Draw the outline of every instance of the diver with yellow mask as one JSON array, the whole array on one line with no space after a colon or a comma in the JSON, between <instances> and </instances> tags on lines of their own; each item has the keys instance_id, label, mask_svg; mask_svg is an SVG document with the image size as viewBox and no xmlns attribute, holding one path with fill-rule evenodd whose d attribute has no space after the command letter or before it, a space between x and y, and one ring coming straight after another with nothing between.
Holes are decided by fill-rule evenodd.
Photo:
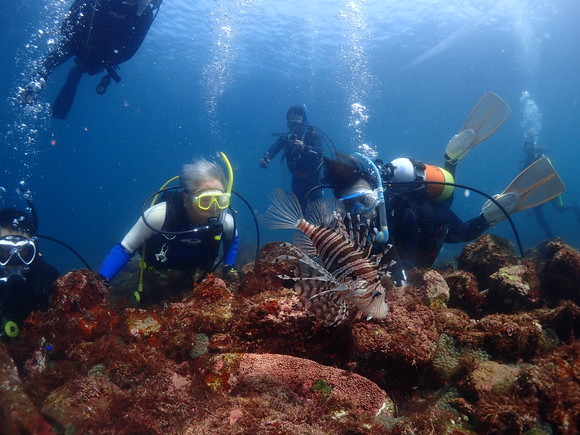
<instances>
[{"instance_id":1,"label":"diver with yellow mask","mask_svg":"<svg viewBox=\"0 0 580 435\"><path fill-rule=\"evenodd\" d=\"M106 257L99 270L99 274L108 281L112 280L127 264L137 250L148 267L159 271L169 269L190 272L200 269L205 272L213 272L221 247L223 247L223 270L225 274L232 272L238 251L239 239L235 218L229 208L233 182L233 172L229 161L224 153L219 154L228 171L227 178L220 164L203 159L199 159L183 166L179 179L180 185L176 187L163 188L149 197L145 204L154 196L153 205L143 210L140 218L122 240L113 247ZM158 196L162 201L154 203Z\"/></svg>"}]
</instances>

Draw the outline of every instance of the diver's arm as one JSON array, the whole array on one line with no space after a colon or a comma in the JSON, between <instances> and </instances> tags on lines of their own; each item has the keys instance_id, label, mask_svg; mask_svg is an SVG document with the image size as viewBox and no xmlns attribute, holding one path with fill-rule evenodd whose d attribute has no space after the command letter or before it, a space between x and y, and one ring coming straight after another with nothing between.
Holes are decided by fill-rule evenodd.
<instances>
[{"instance_id":1,"label":"diver's arm","mask_svg":"<svg viewBox=\"0 0 580 435\"><path fill-rule=\"evenodd\" d=\"M449 224L449 230L445 239L445 243L453 243L468 242L478 237L488 229L490 225L481 214L474 218L464 222L453 212L449 208L446 214L446 220Z\"/></svg>"},{"instance_id":2,"label":"diver's arm","mask_svg":"<svg viewBox=\"0 0 580 435\"><path fill-rule=\"evenodd\" d=\"M142 216L139 219L130 231L126 235L122 241L121 244L131 255L148 239L156 232L144 223ZM165 219L166 209L166 202L157 204L145 211L145 217L148 224L156 230L161 230Z\"/></svg>"},{"instance_id":3,"label":"diver's arm","mask_svg":"<svg viewBox=\"0 0 580 435\"><path fill-rule=\"evenodd\" d=\"M286 137L284 136L280 136L276 141L266 152L264 155L264 159L265 158L267 157L270 161L275 158L275 157L285 146L287 142Z\"/></svg>"},{"instance_id":4,"label":"diver's arm","mask_svg":"<svg viewBox=\"0 0 580 435\"><path fill-rule=\"evenodd\" d=\"M99 274L103 276L110 281L124 268L138 248L156 232L146 226L141 217L127 234L121 242L116 244L108 253L99 270ZM165 219L166 203L162 202L152 207L145 212L145 217L149 225L157 230L161 229Z\"/></svg>"}]
</instances>

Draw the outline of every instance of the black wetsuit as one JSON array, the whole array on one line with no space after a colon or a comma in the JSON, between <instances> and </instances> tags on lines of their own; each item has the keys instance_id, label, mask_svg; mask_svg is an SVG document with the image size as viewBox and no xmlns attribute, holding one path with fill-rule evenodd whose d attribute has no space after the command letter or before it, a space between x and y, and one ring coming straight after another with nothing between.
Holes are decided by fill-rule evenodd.
<instances>
[{"instance_id":1,"label":"black wetsuit","mask_svg":"<svg viewBox=\"0 0 580 435\"><path fill-rule=\"evenodd\" d=\"M83 73L91 75L107 70L107 77L120 80L115 70L120 64L127 61L136 53L143 41L154 19L153 9L149 6L138 17L136 5L125 4L124 0L76 0L71 7L62 25L61 31L63 38L60 44L49 54L44 62L41 76L46 79L56 67L75 56L76 65L71 69L67 80L53 106L53 117L65 118L72 104L78 84Z\"/></svg>"},{"instance_id":2,"label":"black wetsuit","mask_svg":"<svg viewBox=\"0 0 580 435\"><path fill-rule=\"evenodd\" d=\"M23 323L30 313L37 310L46 311L48 307L53 284L60 274L54 267L44 261L39 255L32 264L29 271L24 273L25 281L20 278L15 278L4 280L5 276L0 277L0 320L2 328L6 321L13 321L17 323L20 329L22 329ZM3 328L0 332L0 336L4 335Z\"/></svg>"},{"instance_id":3,"label":"black wetsuit","mask_svg":"<svg viewBox=\"0 0 580 435\"><path fill-rule=\"evenodd\" d=\"M428 268L432 266L444 243L457 243L471 241L488 229L489 225L481 215L464 223L450 208L451 198L440 203L427 198L424 188L411 193L397 194L390 194L387 203L388 224L393 243L396 247L404 269L408 270L414 267Z\"/></svg>"},{"instance_id":4,"label":"black wetsuit","mask_svg":"<svg viewBox=\"0 0 580 435\"><path fill-rule=\"evenodd\" d=\"M292 190L296 195L304 209L306 205L306 196L309 190L319 185L321 180L323 157L323 144L322 137L315 128L311 126L307 126L302 138L292 134L287 134L281 135L278 139L268 150L265 155L271 160L282 150L284 150L284 158L292 175ZM314 192L308 197L308 201L322 197L321 191L319 190ZM294 140L300 140L304 143L304 147L295 144Z\"/></svg>"}]
</instances>

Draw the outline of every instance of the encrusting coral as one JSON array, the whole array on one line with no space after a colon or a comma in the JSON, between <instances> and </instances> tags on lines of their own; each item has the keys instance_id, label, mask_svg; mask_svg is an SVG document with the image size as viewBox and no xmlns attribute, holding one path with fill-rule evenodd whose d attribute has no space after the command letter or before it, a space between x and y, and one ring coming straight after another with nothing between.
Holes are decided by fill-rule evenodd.
<instances>
[{"instance_id":1,"label":"encrusting coral","mask_svg":"<svg viewBox=\"0 0 580 435\"><path fill-rule=\"evenodd\" d=\"M293 273L293 263L278 259L288 252L283 244L274 243L264 246L258 262L241 267L244 277L233 282L210 275L183 294L176 293L162 302L130 308L126 299L112 294L92 271L75 270L58 279L49 311L32 313L18 339L0 344L0 426L2 433L135 434L329 434L430 433L434 434L515 433L577 433L580 422L580 299L580 254L558 240L542 245L523 261L515 257L508 242L493 236L484 236L466 246L458 261L459 269L414 270L406 287L386 286L390 313L382 320L368 320L359 313L337 327L316 327L289 283L279 277Z\"/></svg>"}]
</instances>

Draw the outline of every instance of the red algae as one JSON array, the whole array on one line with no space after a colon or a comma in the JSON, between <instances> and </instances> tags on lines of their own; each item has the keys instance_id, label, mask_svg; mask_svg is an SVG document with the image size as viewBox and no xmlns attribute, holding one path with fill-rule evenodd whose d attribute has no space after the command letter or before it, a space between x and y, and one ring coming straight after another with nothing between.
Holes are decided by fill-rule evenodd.
<instances>
[{"instance_id":1,"label":"red algae","mask_svg":"<svg viewBox=\"0 0 580 435\"><path fill-rule=\"evenodd\" d=\"M580 308L578 304L579 252L557 240L546 244L524 261L516 260L507 241L485 235L467 246L460 257L459 269L416 270L406 287L386 286L390 312L385 319L367 321L359 312L337 328L316 327L300 303L297 295L278 274L291 274L293 264L277 259L288 252L287 246L276 242L263 247L258 262L241 267L243 275L227 281L212 275L170 300L133 309L117 304L96 274L79 269L59 278L49 311L30 315L19 338L0 346L0 427L11 433L35 433L200 434L329 434L441 433L456 434L520 433L538 431L567 434L578 433L580 410ZM127 279L127 292L132 291L133 282Z\"/></svg>"}]
</instances>

